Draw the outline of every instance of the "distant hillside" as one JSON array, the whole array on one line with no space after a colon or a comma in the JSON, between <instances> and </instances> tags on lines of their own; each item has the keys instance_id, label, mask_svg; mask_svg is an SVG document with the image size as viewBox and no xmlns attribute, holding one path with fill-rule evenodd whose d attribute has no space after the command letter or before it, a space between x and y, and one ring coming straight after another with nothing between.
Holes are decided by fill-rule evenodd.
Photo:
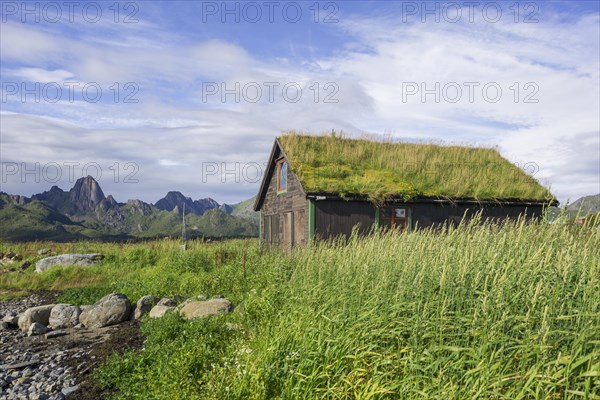
<instances>
[{"instance_id":1,"label":"distant hillside","mask_svg":"<svg viewBox=\"0 0 600 400\"><path fill-rule=\"evenodd\" d=\"M582 197L569 204L564 207L559 208L557 207L550 207L549 216L551 221L561 219L573 221L575 217L587 217L600 214L600 194L595 195L590 195Z\"/></svg>"},{"instance_id":2,"label":"distant hillside","mask_svg":"<svg viewBox=\"0 0 600 400\"><path fill-rule=\"evenodd\" d=\"M42 240L75 240L84 238L77 234L69 231L68 227L77 227L77 224L64 215L59 213L49 205L43 202L37 201L33 201L23 205L13 204L6 204L6 195L1 194L0 198L4 205L0 207L0 237L6 239L17 241Z\"/></svg>"},{"instance_id":3,"label":"distant hillside","mask_svg":"<svg viewBox=\"0 0 600 400\"><path fill-rule=\"evenodd\" d=\"M600 194L581 197L568 206L567 209L570 213L578 213L583 216L590 214L594 214L600 212Z\"/></svg>"},{"instance_id":4,"label":"distant hillside","mask_svg":"<svg viewBox=\"0 0 600 400\"><path fill-rule=\"evenodd\" d=\"M130 200L126 203L117 203L111 195L106 197L99 185L93 178L88 176L77 181L72 189L64 191L55 185L48 191L29 197L0 193L0 239L17 241L44 240L66 241L86 239L113 240L175 236L181 236L182 221L181 212L185 203L187 233L188 237L225 237L258 236L258 219L243 206L247 201L232 206L224 204L220 205L212 199L193 200L177 192L170 192L154 205L138 200Z\"/></svg>"},{"instance_id":5,"label":"distant hillside","mask_svg":"<svg viewBox=\"0 0 600 400\"><path fill-rule=\"evenodd\" d=\"M231 215L249 219L256 222L257 226L259 222L259 213L253 210L253 206L256 198L252 196L252 198L236 204L232 205L232 210L230 213Z\"/></svg>"}]
</instances>

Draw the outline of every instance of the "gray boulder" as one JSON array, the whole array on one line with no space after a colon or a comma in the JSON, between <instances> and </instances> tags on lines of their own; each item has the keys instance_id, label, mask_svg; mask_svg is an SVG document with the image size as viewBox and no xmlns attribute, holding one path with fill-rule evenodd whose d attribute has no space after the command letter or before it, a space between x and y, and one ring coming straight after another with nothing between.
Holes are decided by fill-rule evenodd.
<instances>
[{"instance_id":1,"label":"gray boulder","mask_svg":"<svg viewBox=\"0 0 600 400\"><path fill-rule=\"evenodd\" d=\"M193 301L186 304L180 311L181 316L189 320L191 319L217 315L225 313L231 312L233 308L231 302L224 298L217 298L204 301Z\"/></svg>"},{"instance_id":2,"label":"gray boulder","mask_svg":"<svg viewBox=\"0 0 600 400\"><path fill-rule=\"evenodd\" d=\"M112 293L102 298L98 302L82 311L79 317L79 321L87 328L98 328L118 324L127 320L128 320L131 310L131 305L129 300L124 294L116 293Z\"/></svg>"},{"instance_id":3,"label":"gray boulder","mask_svg":"<svg viewBox=\"0 0 600 400\"><path fill-rule=\"evenodd\" d=\"M158 305L158 304L152 308L149 313L149 317L154 318L158 318L162 317L168 312L172 312L176 311L176 307L174 306L168 306Z\"/></svg>"},{"instance_id":4,"label":"gray boulder","mask_svg":"<svg viewBox=\"0 0 600 400\"><path fill-rule=\"evenodd\" d=\"M76 326L79 322L79 318L82 311L80 307L72 305L66 304L57 304L52 308L49 319L49 324L53 329L57 329L70 328Z\"/></svg>"},{"instance_id":5,"label":"gray boulder","mask_svg":"<svg viewBox=\"0 0 600 400\"><path fill-rule=\"evenodd\" d=\"M36 272L42 272L54 266L91 266L100 263L104 257L102 254L63 254L60 255L49 257L39 260L36 264Z\"/></svg>"},{"instance_id":6,"label":"gray boulder","mask_svg":"<svg viewBox=\"0 0 600 400\"><path fill-rule=\"evenodd\" d=\"M158 297L151 295L147 295L140 298L137 303L134 313L134 319L139 319L145 314L150 312L151 310L159 301Z\"/></svg>"},{"instance_id":7,"label":"gray boulder","mask_svg":"<svg viewBox=\"0 0 600 400\"><path fill-rule=\"evenodd\" d=\"M38 323L44 325L48 325L49 321L50 314L52 309L55 305L51 304L49 305L45 305L34 307L28 309L19 317L18 324L19 328L24 332L28 332L30 327L34 323Z\"/></svg>"},{"instance_id":8,"label":"gray boulder","mask_svg":"<svg viewBox=\"0 0 600 400\"><path fill-rule=\"evenodd\" d=\"M34 322L29 326L28 333L29 336L42 335L48 332L49 330L45 325L35 322Z\"/></svg>"}]
</instances>

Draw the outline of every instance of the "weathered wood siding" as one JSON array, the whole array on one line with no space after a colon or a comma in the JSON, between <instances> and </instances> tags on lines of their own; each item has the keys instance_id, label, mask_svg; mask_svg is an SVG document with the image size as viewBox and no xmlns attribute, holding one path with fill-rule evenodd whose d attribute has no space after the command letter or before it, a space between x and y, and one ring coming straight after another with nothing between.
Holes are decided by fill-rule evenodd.
<instances>
[{"instance_id":1,"label":"weathered wood siding","mask_svg":"<svg viewBox=\"0 0 600 400\"><path fill-rule=\"evenodd\" d=\"M356 202L337 200L329 200L325 201L315 201L315 239L325 239L335 237L342 235L348 237L351 233L354 227L358 228L358 233L362 235L368 234L374 225L375 219L375 208L373 204L366 202Z\"/></svg>"},{"instance_id":2,"label":"weathered wood siding","mask_svg":"<svg viewBox=\"0 0 600 400\"><path fill-rule=\"evenodd\" d=\"M294 245L305 245L308 241L308 203L306 196L298 179L294 173L288 169L288 189L286 193L277 195L277 176L276 171L272 172L261 210L262 220L262 234L261 243L264 245L275 245L280 244L288 247ZM269 167L275 169L275 164Z\"/></svg>"},{"instance_id":3,"label":"weathered wood siding","mask_svg":"<svg viewBox=\"0 0 600 400\"><path fill-rule=\"evenodd\" d=\"M529 219L542 217L543 210L541 206L502 206L469 204L465 205L438 204L432 203L392 203L384 206L392 206L405 207L411 209L412 229L439 226L445 223L457 225L465 214L470 217L477 212L482 211L482 220L500 220L508 218L516 219L520 214ZM356 227L361 235L368 234L374 225L375 221L375 206L369 202L359 201L324 200L315 202L315 238L320 240L341 236L349 237L352 231Z\"/></svg>"},{"instance_id":4,"label":"weathered wood siding","mask_svg":"<svg viewBox=\"0 0 600 400\"><path fill-rule=\"evenodd\" d=\"M405 204L412 209L412 224L413 228L424 228L432 226L438 226L446 222L454 225L458 224L466 213L466 217L472 217L476 212L482 211L482 220L502 220L507 218L516 219L520 215L524 215L527 219L537 218L542 216L543 210L541 206L519 206L515 205L507 206L483 205L472 204L466 205L437 204L421 203Z\"/></svg>"}]
</instances>

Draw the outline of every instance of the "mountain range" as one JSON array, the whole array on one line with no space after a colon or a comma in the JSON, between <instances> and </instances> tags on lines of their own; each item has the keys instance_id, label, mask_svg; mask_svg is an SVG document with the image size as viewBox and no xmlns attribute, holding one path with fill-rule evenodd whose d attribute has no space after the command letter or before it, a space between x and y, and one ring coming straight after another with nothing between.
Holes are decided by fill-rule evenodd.
<instances>
[{"instance_id":1,"label":"mountain range","mask_svg":"<svg viewBox=\"0 0 600 400\"><path fill-rule=\"evenodd\" d=\"M141 238L172 237L181 236L182 226L182 216L184 209L188 237L250 237L258 235L258 214L252 210L253 198L237 204L221 204L210 198L193 200L179 192L172 191L153 205L139 200L130 200L125 203L119 203L110 195L106 196L94 178L87 176L76 181L74 186L69 191L65 191L56 186L45 192L28 197L0 192L0 239L18 241L45 240L66 241L88 239L111 240L123 240Z\"/></svg>"}]
</instances>

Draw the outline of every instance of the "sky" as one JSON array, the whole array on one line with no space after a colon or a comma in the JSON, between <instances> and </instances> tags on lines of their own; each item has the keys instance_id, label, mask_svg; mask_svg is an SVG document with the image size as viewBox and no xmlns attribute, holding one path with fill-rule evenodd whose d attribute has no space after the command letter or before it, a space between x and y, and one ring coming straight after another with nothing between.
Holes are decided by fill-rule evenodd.
<instances>
[{"instance_id":1,"label":"sky","mask_svg":"<svg viewBox=\"0 0 600 400\"><path fill-rule=\"evenodd\" d=\"M210 197L221 203L235 203L256 195L273 140L289 129L314 134L336 131L351 137L373 136L402 141L496 147L500 153L549 188L562 203L600 192L600 5L598 1L289 1L45 1L29 2L1 0L0 5L0 191L30 196L56 185L67 191L80 176L92 175L119 203L135 198L153 203L174 189L194 199Z\"/></svg>"}]
</instances>

